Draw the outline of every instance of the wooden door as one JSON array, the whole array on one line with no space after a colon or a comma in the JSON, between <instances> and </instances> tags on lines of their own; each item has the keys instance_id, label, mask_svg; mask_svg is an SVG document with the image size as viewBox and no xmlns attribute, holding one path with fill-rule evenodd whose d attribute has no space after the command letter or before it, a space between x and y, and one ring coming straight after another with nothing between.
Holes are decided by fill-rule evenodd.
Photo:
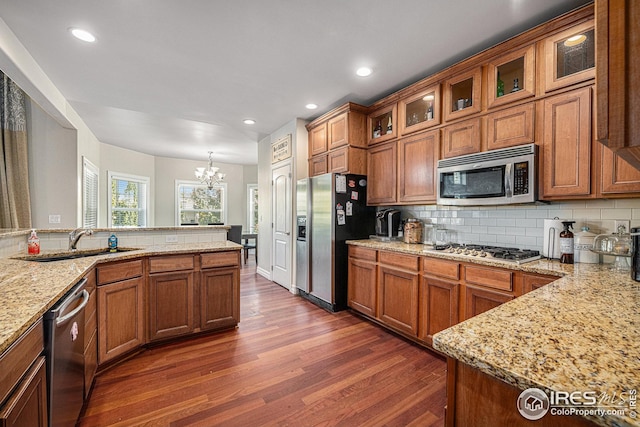
<instances>
[{"instance_id":1,"label":"wooden door","mask_svg":"<svg viewBox=\"0 0 640 427\"><path fill-rule=\"evenodd\" d=\"M149 276L149 339L154 340L172 337L191 333L194 328L194 281L193 272L189 271L155 274Z\"/></svg>"},{"instance_id":2,"label":"wooden door","mask_svg":"<svg viewBox=\"0 0 640 427\"><path fill-rule=\"evenodd\" d=\"M309 161L309 176L315 176L324 174L328 172L328 157L325 153L325 155L320 155L312 157Z\"/></svg>"},{"instance_id":3,"label":"wooden door","mask_svg":"<svg viewBox=\"0 0 640 427\"><path fill-rule=\"evenodd\" d=\"M465 286L465 316L463 320L468 319L474 316L487 311L515 298L513 295L503 293L475 287L471 286Z\"/></svg>"},{"instance_id":4,"label":"wooden door","mask_svg":"<svg viewBox=\"0 0 640 427\"><path fill-rule=\"evenodd\" d=\"M327 124L328 130L328 150L336 148L341 147L348 144L348 130L349 128L348 123L349 113L343 113L329 120Z\"/></svg>"},{"instance_id":5,"label":"wooden door","mask_svg":"<svg viewBox=\"0 0 640 427\"><path fill-rule=\"evenodd\" d=\"M419 338L424 341L429 345L432 345L434 334L458 323L459 299L459 283L445 281L426 276L422 276L420 285L419 308Z\"/></svg>"},{"instance_id":6,"label":"wooden door","mask_svg":"<svg viewBox=\"0 0 640 427\"><path fill-rule=\"evenodd\" d=\"M439 129L426 133L398 140L398 202L434 202L437 197L436 173L440 147Z\"/></svg>"},{"instance_id":7,"label":"wooden door","mask_svg":"<svg viewBox=\"0 0 640 427\"><path fill-rule=\"evenodd\" d=\"M587 87L548 98L543 101L544 117L543 127L542 184L542 198L563 198L575 196L589 196L591 192L591 102L591 88Z\"/></svg>"},{"instance_id":8,"label":"wooden door","mask_svg":"<svg viewBox=\"0 0 640 427\"><path fill-rule=\"evenodd\" d=\"M632 166L625 160L606 146L602 145L601 149L601 182L600 193L604 195L619 194L627 194L630 196L637 196L640 192L640 171Z\"/></svg>"},{"instance_id":9,"label":"wooden door","mask_svg":"<svg viewBox=\"0 0 640 427\"><path fill-rule=\"evenodd\" d=\"M308 156L312 157L313 156L326 153L327 149L327 124L323 123L309 132L309 149Z\"/></svg>"},{"instance_id":10,"label":"wooden door","mask_svg":"<svg viewBox=\"0 0 640 427\"><path fill-rule=\"evenodd\" d=\"M9 399L2 407L0 411L0 425L4 427L20 427L24 426L35 427L46 427L48 423L47 398L47 388L45 366L45 358L41 355L33 364L14 392Z\"/></svg>"},{"instance_id":11,"label":"wooden door","mask_svg":"<svg viewBox=\"0 0 640 427\"><path fill-rule=\"evenodd\" d=\"M98 363L102 364L139 347L145 343L144 332L144 280L139 277L98 287L98 319L99 323L98 336Z\"/></svg>"},{"instance_id":12,"label":"wooden door","mask_svg":"<svg viewBox=\"0 0 640 427\"><path fill-rule=\"evenodd\" d=\"M375 262L357 259L350 257L348 267L348 306L355 310L371 317L377 317L377 266Z\"/></svg>"},{"instance_id":13,"label":"wooden door","mask_svg":"<svg viewBox=\"0 0 640 427\"><path fill-rule=\"evenodd\" d=\"M367 158L368 182L367 189L367 200L369 205L396 203L396 197L397 157L397 146L395 141L368 149Z\"/></svg>"},{"instance_id":14,"label":"wooden door","mask_svg":"<svg viewBox=\"0 0 640 427\"><path fill-rule=\"evenodd\" d=\"M487 116L487 149L490 150L509 147L534 142L534 118L535 114L534 103L532 102L492 113Z\"/></svg>"},{"instance_id":15,"label":"wooden door","mask_svg":"<svg viewBox=\"0 0 640 427\"><path fill-rule=\"evenodd\" d=\"M481 134L481 128L482 118L476 118L474 119L466 120L443 128L442 142L443 146L443 157L446 158L475 153L480 152L482 147Z\"/></svg>"},{"instance_id":16,"label":"wooden door","mask_svg":"<svg viewBox=\"0 0 640 427\"><path fill-rule=\"evenodd\" d=\"M523 273L522 277L523 283L523 294L542 287L560 278L559 277L547 276L540 275L534 274Z\"/></svg>"},{"instance_id":17,"label":"wooden door","mask_svg":"<svg viewBox=\"0 0 640 427\"><path fill-rule=\"evenodd\" d=\"M385 266L378 266L378 318L384 323L392 328L412 336L417 336L418 330L418 307L419 273L393 268Z\"/></svg>"},{"instance_id":18,"label":"wooden door","mask_svg":"<svg viewBox=\"0 0 640 427\"><path fill-rule=\"evenodd\" d=\"M240 319L240 297L239 268L221 268L217 269L204 270L201 272L200 289L200 328L203 330L208 330L232 327L236 325Z\"/></svg>"}]
</instances>

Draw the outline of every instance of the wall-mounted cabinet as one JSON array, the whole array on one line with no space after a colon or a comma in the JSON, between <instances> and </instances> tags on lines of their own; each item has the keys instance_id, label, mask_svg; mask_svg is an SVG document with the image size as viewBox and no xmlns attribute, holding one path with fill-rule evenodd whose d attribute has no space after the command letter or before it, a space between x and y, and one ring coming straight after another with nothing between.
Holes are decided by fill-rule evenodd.
<instances>
[{"instance_id":1,"label":"wall-mounted cabinet","mask_svg":"<svg viewBox=\"0 0 640 427\"><path fill-rule=\"evenodd\" d=\"M622 195L637 196L640 191L640 171L632 166L625 160L603 144L600 148L601 167L600 194L606 197L610 197L613 195Z\"/></svg>"},{"instance_id":2,"label":"wall-mounted cabinet","mask_svg":"<svg viewBox=\"0 0 640 427\"><path fill-rule=\"evenodd\" d=\"M313 156L320 155L326 153L328 145L327 136L327 123L322 123L309 131L309 156Z\"/></svg>"},{"instance_id":3,"label":"wall-mounted cabinet","mask_svg":"<svg viewBox=\"0 0 640 427\"><path fill-rule=\"evenodd\" d=\"M535 107L533 102L531 102L502 110L493 112L487 115L486 133L487 149L489 150L509 147L534 142Z\"/></svg>"},{"instance_id":4,"label":"wall-mounted cabinet","mask_svg":"<svg viewBox=\"0 0 640 427\"><path fill-rule=\"evenodd\" d=\"M440 85L438 84L419 92L399 101L398 108L399 136L403 136L415 132L427 129L440 124L441 118Z\"/></svg>"},{"instance_id":5,"label":"wall-mounted cabinet","mask_svg":"<svg viewBox=\"0 0 640 427\"><path fill-rule=\"evenodd\" d=\"M437 163L439 159L440 145L440 133L438 129L399 139L398 143L398 203L435 202L437 196L436 177Z\"/></svg>"},{"instance_id":6,"label":"wall-mounted cabinet","mask_svg":"<svg viewBox=\"0 0 640 427\"><path fill-rule=\"evenodd\" d=\"M487 70L488 107L493 108L511 102L533 96L535 95L535 50L533 45L531 45L500 57L488 63Z\"/></svg>"},{"instance_id":7,"label":"wall-mounted cabinet","mask_svg":"<svg viewBox=\"0 0 640 427\"><path fill-rule=\"evenodd\" d=\"M331 150L327 156L327 162L328 172L337 173L341 173L366 174L366 150L359 148L345 146L337 149Z\"/></svg>"},{"instance_id":8,"label":"wall-mounted cabinet","mask_svg":"<svg viewBox=\"0 0 640 427\"><path fill-rule=\"evenodd\" d=\"M544 74L545 90L547 92L591 79L595 78L595 63L596 59L595 48L595 27L593 19L548 37L544 42L545 62Z\"/></svg>"},{"instance_id":9,"label":"wall-mounted cabinet","mask_svg":"<svg viewBox=\"0 0 640 427\"><path fill-rule=\"evenodd\" d=\"M480 112L482 108L481 95L481 86L482 68L478 67L458 75L447 80L444 85L444 120L449 121L468 116L468 115Z\"/></svg>"},{"instance_id":10,"label":"wall-mounted cabinet","mask_svg":"<svg viewBox=\"0 0 640 427\"><path fill-rule=\"evenodd\" d=\"M374 111L368 117L367 122L368 142L369 146L388 141L397 137L397 105L395 104Z\"/></svg>"},{"instance_id":11,"label":"wall-mounted cabinet","mask_svg":"<svg viewBox=\"0 0 640 427\"><path fill-rule=\"evenodd\" d=\"M474 118L450 125L443 128L442 133L443 157L446 158L475 153L481 151L482 142L481 137L482 118Z\"/></svg>"},{"instance_id":12,"label":"wall-mounted cabinet","mask_svg":"<svg viewBox=\"0 0 640 427\"><path fill-rule=\"evenodd\" d=\"M597 139L623 158L636 169L640 169L640 97L640 62L637 55L640 50L640 4L636 1L597 0L596 4L597 74Z\"/></svg>"},{"instance_id":13,"label":"wall-mounted cabinet","mask_svg":"<svg viewBox=\"0 0 640 427\"><path fill-rule=\"evenodd\" d=\"M397 199L396 191L397 169L397 143L393 141L369 149L367 155L368 180L367 191L367 203L370 205L381 205L395 203Z\"/></svg>"}]
</instances>

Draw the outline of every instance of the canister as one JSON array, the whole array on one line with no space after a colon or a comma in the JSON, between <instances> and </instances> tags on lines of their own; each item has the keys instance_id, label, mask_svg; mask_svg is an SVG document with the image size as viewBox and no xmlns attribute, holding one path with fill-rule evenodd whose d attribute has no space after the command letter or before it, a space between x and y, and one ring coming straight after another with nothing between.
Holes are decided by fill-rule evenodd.
<instances>
[{"instance_id":1,"label":"canister","mask_svg":"<svg viewBox=\"0 0 640 427\"><path fill-rule=\"evenodd\" d=\"M592 251L594 242L596 235L590 232L588 226L582 226L581 231L575 234L574 245L575 262L582 263L590 263L595 264L599 263L599 254Z\"/></svg>"},{"instance_id":2,"label":"canister","mask_svg":"<svg viewBox=\"0 0 640 427\"><path fill-rule=\"evenodd\" d=\"M405 221L404 228L403 242L407 243L422 243L422 222L418 219L414 218L410 218Z\"/></svg>"}]
</instances>

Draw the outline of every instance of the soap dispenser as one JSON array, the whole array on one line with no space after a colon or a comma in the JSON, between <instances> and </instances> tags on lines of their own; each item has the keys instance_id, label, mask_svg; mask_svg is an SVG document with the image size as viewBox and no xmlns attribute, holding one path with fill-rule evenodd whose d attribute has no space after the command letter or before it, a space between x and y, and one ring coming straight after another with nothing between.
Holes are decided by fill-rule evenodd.
<instances>
[{"instance_id":1,"label":"soap dispenser","mask_svg":"<svg viewBox=\"0 0 640 427\"><path fill-rule=\"evenodd\" d=\"M36 233L36 229L32 229L30 237L28 239L28 254L31 255L36 255L40 253L40 240Z\"/></svg>"}]
</instances>

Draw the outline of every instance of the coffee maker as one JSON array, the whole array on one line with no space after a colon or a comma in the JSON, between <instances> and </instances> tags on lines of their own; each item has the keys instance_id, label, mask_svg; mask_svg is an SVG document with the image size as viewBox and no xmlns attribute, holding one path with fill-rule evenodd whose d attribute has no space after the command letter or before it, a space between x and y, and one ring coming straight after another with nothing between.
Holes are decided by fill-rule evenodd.
<instances>
[{"instance_id":1,"label":"coffee maker","mask_svg":"<svg viewBox=\"0 0 640 427\"><path fill-rule=\"evenodd\" d=\"M631 278L636 281L640 282L640 228L631 228L632 248L633 250L631 260Z\"/></svg>"},{"instance_id":2,"label":"coffee maker","mask_svg":"<svg viewBox=\"0 0 640 427\"><path fill-rule=\"evenodd\" d=\"M398 236L398 232L400 224L400 220L401 212L397 210L391 209L386 209L376 212L376 235L380 237L389 238Z\"/></svg>"}]
</instances>

